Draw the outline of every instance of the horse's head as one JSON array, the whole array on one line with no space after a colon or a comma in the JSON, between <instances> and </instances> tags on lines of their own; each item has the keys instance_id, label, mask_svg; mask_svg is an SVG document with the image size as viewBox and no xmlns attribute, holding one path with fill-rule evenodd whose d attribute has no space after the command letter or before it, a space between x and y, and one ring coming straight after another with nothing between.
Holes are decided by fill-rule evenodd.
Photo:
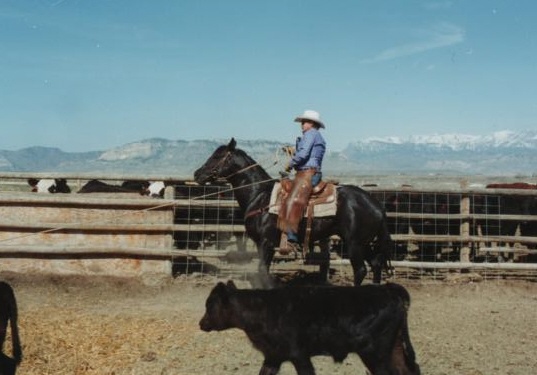
<instances>
[{"instance_id":1,"label":"horse's head","mask_svg":"<svg viewBox=\"0 0 537 375\"><path fill-rule=\"evenodd\" d=\"M203 184L214 181L220 178L224 178L234 172L237 167L233 162L233 155L236 149L236 142L234 138L232 138L228 145L223 145L217 148L213 153L201 167L195 171L194 176L195 181L200 184Z\"/></svg>"}]
</instances>

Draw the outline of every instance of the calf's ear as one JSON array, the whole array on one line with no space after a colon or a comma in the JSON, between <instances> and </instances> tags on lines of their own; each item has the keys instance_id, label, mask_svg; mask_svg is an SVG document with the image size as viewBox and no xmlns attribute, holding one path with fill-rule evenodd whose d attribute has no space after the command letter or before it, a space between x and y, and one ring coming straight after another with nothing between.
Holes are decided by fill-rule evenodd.
<instances>
[{"instance_id":1,"label":"calf's ear","mask_svg":"<svg viewBox=\"0 0 537 375\"><path fill-rule=\"evenodd\" d=\"M237 288L233 281L234 280L228 280L226 285L228 290L236 290Z\"/></svg>"},{"instance_id":2,"label":"calf's ear","mask_svg":"<svg viewBox=\"0 0 537 375\"><path fill-rule=\"evenodd\" d=\"M210 296L214 296L215 297L223 303L227 303L229 299L227 286L222 282L219 282L213 289Z\"/></svg>"}]
</instances>

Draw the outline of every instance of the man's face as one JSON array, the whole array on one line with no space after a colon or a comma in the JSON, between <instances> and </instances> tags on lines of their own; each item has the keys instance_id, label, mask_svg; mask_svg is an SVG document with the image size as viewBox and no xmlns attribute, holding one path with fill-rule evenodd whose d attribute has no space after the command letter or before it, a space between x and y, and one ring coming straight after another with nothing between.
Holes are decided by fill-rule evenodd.
<instances>
[{"instance_id":1,"label":"man's face","mask_svg":"<svg viewBox=\"0 0 537 375\"><path fill-rule=\"evenodd\" d=\"M301 123L302 132L305 132L311 129L313 126L314 125L313 122L305 120L304 119Z\"/></svg>"}]
</instances>

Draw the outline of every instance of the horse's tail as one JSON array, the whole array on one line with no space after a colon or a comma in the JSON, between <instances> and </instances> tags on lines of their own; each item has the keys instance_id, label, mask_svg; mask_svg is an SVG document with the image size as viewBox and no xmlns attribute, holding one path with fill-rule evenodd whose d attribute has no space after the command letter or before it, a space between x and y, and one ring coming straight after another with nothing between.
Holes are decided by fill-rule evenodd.
<instances>
[{"instance_id":1,"label":"horse's tail","mask_svg":"<svg viewBox=\"0 0 537 375\"><path fill-rule=\"evenodd\" d=\"M393 268L391 264L391 260L393 259L393 253L394 243L389 232L387 222L387 217L384 212L382 223L378 234L377 235L377 240L375 243L375 254L381 266L386 272L389 277L393 276Z\"/></svg>"},{"instance_id":2,"label":"horse's tail","mask_svg":"<svg viewBox=\"0 0 537 375\"><path fill-rule=\"evenodd\" d=\"M17 319L18 321L18 312L17 305L14 293L12 287L8 284L4 282L5 288L5 297L7 301L11 332L12 341L12 345L13 359L18 366L22 360L22 352L20 340Z\"/></svg>"}]
</instances>

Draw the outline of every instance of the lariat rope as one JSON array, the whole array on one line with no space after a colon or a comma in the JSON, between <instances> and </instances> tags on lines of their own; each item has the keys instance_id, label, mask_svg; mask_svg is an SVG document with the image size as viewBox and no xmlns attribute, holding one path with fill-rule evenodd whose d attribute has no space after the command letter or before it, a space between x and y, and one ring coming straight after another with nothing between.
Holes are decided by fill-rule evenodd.
<instances>
[{"instance_id":1,"label":"lariat rope","mask_svg":"<svg viewBox=\"0 0 537 375\"><path fill-rule=\"evenodd\" d=\"M77 228L78 225L83 224L90 224L93 222L85 223L80 222L69 225L52 228L24 235L0 239L0 242L6 242L29 237L41 234L45 234L64 230ZM277 178L271 178L262 181L258 181L238 187L219 191L192 198L188 200L198 200L223 193L230 192L255 185L280 180ZM145 212L178 205L173 201L150 207L143 209L126 212L122 214L116 215L103 222L109 222L132 213L135 212ZM226 179L232 176L243 172L247 170L261 165L257 162L241 169L222 179ZM279 157L279 148L274 155L275 160L267 169L276 165L280 162ZM222 161L224 161L229 156L227 155ZM101 224L103 221L99 221Z\"/></svg>"}]
</instances>

